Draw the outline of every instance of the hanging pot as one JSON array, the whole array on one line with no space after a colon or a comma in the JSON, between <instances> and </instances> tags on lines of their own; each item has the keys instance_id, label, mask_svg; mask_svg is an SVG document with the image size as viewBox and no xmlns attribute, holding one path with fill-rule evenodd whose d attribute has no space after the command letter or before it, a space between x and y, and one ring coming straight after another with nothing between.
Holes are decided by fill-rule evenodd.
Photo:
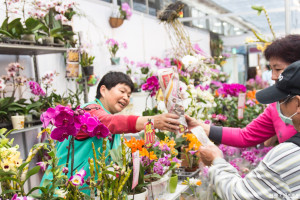
<instances>
[{"instance_id":1,"label":"hanging pot","mask_svg":"<svg viewBox=\"0 0 300 200\"><path fill-rule=\"evenodd\" d=\"M120 61L120 57L112 57L113 58L110 58L112 66L113 65L119 65Z\"/></svg>"},{"instance_id":2,"label":"hanging pot","mask_svg":"<svg viewBox=\"0 0 300 200\"><path fill-rule=\"evenodd\" d=\"M124 20L123 18L118 18L110 17L109 21L110 25L112 28L116 28L121 26L123 24Z\"/></svg>"},{"instance_id":3,"label":"hanging pot","mask_svg":"<svg viewBox=\"0 0 300 200\"><path fill-rule=\"evenodd\" d=\"M93 66L84 66L86 67L82 67L84 75L87 76L93 75L94 73Z\"/></svg>"},{"instance_id":4,"label":"hanging pot","mask_svg":"<svg viewBox=\"0 0 300 200\"><path fill-rule=\"evenodd\" d=\"M178 181L178 175L176 174L174 174L170 177L169 186L170 193L175 193L177 187Z\"/></svg>"}]
</instances>

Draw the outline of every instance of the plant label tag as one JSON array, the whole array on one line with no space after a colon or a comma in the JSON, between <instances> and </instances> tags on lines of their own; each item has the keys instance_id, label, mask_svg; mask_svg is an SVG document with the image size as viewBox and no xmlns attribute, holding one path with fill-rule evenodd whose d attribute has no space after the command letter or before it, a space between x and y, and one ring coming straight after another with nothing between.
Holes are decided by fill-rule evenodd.
<instances>
[{"instance_id":1,"label":"plant label tag","mask_svg":"<svg viewBox=\"0 0 300 200\"><path fill-rule=\"evenodd\" d=\"M239 93L238 100L238 109L241 109L239 108L244 109L245 105L246 97L246 93Z\"/></svg>"},{"instance_id":2,"label":"plant label tag","mask_svg":"<svg viewBox=\"0 0 300 200\"><path fill-rule=\"evenodd\" d=\"M132 153L133 163L133 174L132 189L133 189L137 186L139 177L140 165L140 163L139 150L135 151L137 152Z\"/></svg>"},{"instance_id":3,"label":"plant label tag","mask_svg":"<svg viewBox=\"0 0 300 200\"><path fill-rule=\"evenodd\" d=\"M239 108L238 111L238 119L243 119L243 115L244 109L243 108Z\"/></svg>"},{"instance_id":4,"label":"plant label tag","mask_svg":"<svg viewBox=\"0 0 300 200\"><path fill-rule=\"evenodd\" d=\"M144 137L145 143L145 147L148 148L152 147L152 146L155 142L155 132L153 119L149 119L147 123L144 124L144 133L145 131Z\"/></svg>"}]
</instances>

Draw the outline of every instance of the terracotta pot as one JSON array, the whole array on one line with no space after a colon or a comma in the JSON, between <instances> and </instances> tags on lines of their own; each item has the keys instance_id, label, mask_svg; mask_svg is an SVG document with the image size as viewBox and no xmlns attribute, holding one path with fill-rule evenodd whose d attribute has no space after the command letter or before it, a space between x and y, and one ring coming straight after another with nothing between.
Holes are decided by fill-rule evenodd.
<instances>
[{"instance_id":1,"label":"terracotta pot","mask_svg":"<svg viewBox=\"0 0 300 200\"><path fill-rule=\"evenodd\" d=\"M110 17L109 21L110 25L112 28L116 28L121 26L123 24L124 20L123 18L118 18Z\"/></svg>"},{"instance_id":2,"label":"terracotta pot","mask_svg":"<svg viewBox=\"0 0 300 200\"><path fill-rule=\"evenodd\" d=\"M184 168L185 172L195 172L199 167L200 166L195 166L191 168L187 167Z\"/></svg>"},{"instance_id":3,"label":"terracotta pot","mask_svg":"<svg viewBox=\"0 0 300 200\"><path fill-rule=\"evenodd\" d=\"M186 158L186 156L184 152L188 149L186 147L182 146L181 148L181 152L180 156L182 161L181 166L185 168L189 167L189 164ZM196 151L196 155L199 159L198 160L198 164L200 164L201 160L200 154L199 150L197 153Z\"/></svg>"}]
</instances>

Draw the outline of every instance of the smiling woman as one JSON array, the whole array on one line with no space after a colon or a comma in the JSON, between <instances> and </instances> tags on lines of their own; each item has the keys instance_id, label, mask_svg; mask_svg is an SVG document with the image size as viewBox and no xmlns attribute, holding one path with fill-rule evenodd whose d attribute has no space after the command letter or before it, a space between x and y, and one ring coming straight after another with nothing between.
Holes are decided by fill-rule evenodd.
<instances>
[{"instance_id":1,"label":"smiling woman","mask_svg":"<svg viewBox=\"0 0 300 200\"><path fill-rule=\"evenodd\" d=\"M125 133L135 133L143 130L145 121L146 123L149 118L154 120L154 127L158 129L171 131L174 132L179 129L178 115L168 113L152 116L143 117L131 115L113 115L122 111L129 103L130 97L134 87L133 83L128 75L121 72L109 72L103 77L98 85L96 95L96 99L80 107L84 109L93 116L98 118L109 130L112 135L106 145L107 147L106 152L107 154L109 150L118 148L121 144L121 139L120 134ZM93 137L80 130L76 137L74 144L75 152L74 169L84 169L87 173L87 178L90 174L89 165L87 157L92 157L92 143L94 143L95 149L99 149L102 153L103 139L101 138ZM57 144L57 155L60 159L58 165L65 164L68 156L66 149L69 143L68 139ZM83 190L82 192L89 194L91 190ZM109 158L105 161L109 162ZM87 185L83 185L85 188Z\"/></svg>"}]
</instances>

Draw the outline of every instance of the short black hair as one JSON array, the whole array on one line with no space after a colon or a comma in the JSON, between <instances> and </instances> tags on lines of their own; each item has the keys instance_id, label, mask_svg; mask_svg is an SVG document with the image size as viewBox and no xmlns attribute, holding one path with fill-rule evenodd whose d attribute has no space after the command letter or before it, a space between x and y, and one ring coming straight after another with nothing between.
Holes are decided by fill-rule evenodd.
<instances>
[{"instance_id":1,"label":"short black hair","mask_svg":"<svg viewBox=\"0 0 300 200\"><path fill-rule=\"evenodd\" d=\"M121 72L109 71L111 72L109 72L103 76L99 83L97 87L96 96L97 99L100 99L101 95L100 91L100 87L103 85L109 90L119 84L124 84L130 87L131 91L135 90L134 89L134 85L131 79L128 75Z\"/></svg>"},{"instance_id":2,"label":"short black hair","mask_svg":"<svg viewBox=\"0 0 300 200\"><path fill-rule=\"evenodd\" d=\"M285 37L276 39L268 46L264 52L265 58L269 61L271 57L279 58L286 62L287 63L292 63L297 61L300 60L300 35L298 34L290 34L292 35L288 35Z\"/></svg>"}]
</instances>

